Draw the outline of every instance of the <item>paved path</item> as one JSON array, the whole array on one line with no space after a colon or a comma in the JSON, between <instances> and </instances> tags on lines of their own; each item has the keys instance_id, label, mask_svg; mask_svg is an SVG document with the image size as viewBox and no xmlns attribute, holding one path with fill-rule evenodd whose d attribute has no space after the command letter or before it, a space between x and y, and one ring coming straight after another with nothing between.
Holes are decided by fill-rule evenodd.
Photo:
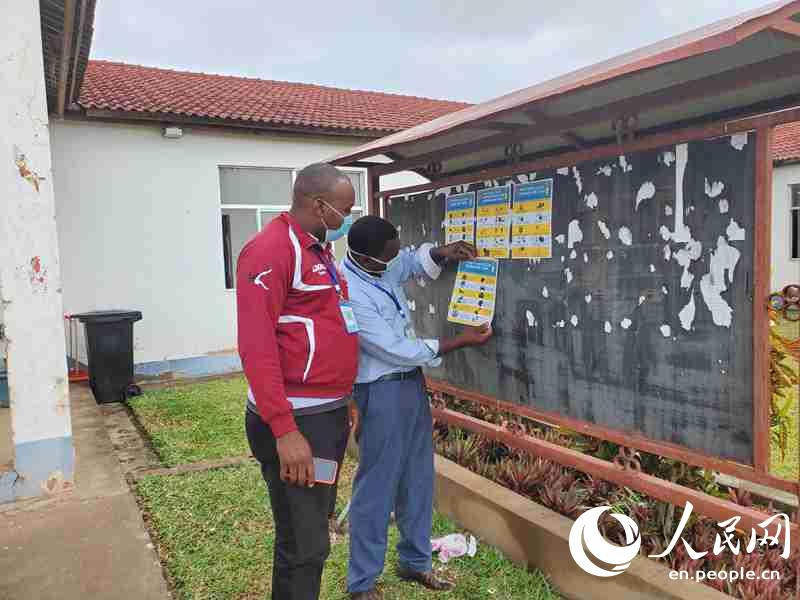
<instances>
[{"instance_id":1,"label":"paved path","mask_svg":"<svg viewBox=\"0 0 800 600\"><path fill-rule=\"evenodd\" d=\"M0 505L0 600L103 600L107 599L166 600L170 598L158 558L147 533L134 497L129 489L107 431L102 413L87 386L72 386L71 394L73 435L76 448L76 477L74 489L59 496Z\"/></svg>"}]
</instances>

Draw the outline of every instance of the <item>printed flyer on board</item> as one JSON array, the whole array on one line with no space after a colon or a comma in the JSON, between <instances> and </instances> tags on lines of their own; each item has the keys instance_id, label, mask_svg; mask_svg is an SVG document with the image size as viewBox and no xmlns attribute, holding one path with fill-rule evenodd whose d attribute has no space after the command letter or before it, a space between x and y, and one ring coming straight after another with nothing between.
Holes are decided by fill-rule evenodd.
<instances>
[{"instance_id":1,"label":"printed flyer on board","mask_svg":"<svg viewBox=\"0 0 800 600\"><path fill-rule=\"evenodd\" d=\"M490 258L463 261L459 264L448 313L448 321L465 325L478 326L491 322L494 316L499 261Z\"/></svg>"}]
</instances>

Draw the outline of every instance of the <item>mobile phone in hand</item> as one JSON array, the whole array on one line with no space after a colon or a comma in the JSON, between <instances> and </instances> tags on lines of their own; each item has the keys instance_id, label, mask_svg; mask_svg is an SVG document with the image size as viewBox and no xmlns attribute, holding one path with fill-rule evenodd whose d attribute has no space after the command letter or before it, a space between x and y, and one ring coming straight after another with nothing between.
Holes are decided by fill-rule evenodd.
<instances>
[{"instance_id":1,"label":"mobile phone in hand","mask_svg":"<svg viewBox=\"0 0 800 600\"><path fill-rule=\"evenodd\" d=\"M336 461L314 457L313 460L315 482L320 484L333 485L335 482L338 469L338 465Z\"/></svg>"}]
</instances>

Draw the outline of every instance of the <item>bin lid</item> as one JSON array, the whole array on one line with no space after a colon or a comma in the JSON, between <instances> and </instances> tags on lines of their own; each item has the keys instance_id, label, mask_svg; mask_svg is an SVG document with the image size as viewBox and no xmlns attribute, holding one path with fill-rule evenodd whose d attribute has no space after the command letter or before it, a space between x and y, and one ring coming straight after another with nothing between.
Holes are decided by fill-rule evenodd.
<instances>
[{"instance_id":1,"label":"bin lid","mask_svg":"<svg viewBox=\"0 0 800 600\"><path fill-rule=\"evenodd\" d=\"M142 314L140 311L128 310L103 310L69 315L73 318L76 318L83 323L106 323L122 321L137 321L142 319Z\"/></svg>"}]
</instances>

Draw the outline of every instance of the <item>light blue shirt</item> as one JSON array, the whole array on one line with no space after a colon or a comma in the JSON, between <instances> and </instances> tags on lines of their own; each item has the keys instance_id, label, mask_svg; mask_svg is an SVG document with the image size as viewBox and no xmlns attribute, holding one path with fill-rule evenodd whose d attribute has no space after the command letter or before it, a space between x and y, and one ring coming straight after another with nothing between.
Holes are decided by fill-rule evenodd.
<instances>
[{"instance_id":1,"label":"light blue shirt","mask_svg":"<svg viewBox=\"0 0 800 600\"><path fill-rule=\"evenodd\" d=\"M407 299L402 285L414 276L426 275L432 279L437 279L442 270L429 255L433 244L425 243L418 250L404 249L388 270L379 277L372 276L364 272L347 257L343 262L343 272L347 279L350 300L359 328L359 364L356 383L368 383L390 373L408 372L422 366L438 366L442 359L438 358L439 342L434 339L417 339L414 333Z\"/></svg>"}]
</instances>

